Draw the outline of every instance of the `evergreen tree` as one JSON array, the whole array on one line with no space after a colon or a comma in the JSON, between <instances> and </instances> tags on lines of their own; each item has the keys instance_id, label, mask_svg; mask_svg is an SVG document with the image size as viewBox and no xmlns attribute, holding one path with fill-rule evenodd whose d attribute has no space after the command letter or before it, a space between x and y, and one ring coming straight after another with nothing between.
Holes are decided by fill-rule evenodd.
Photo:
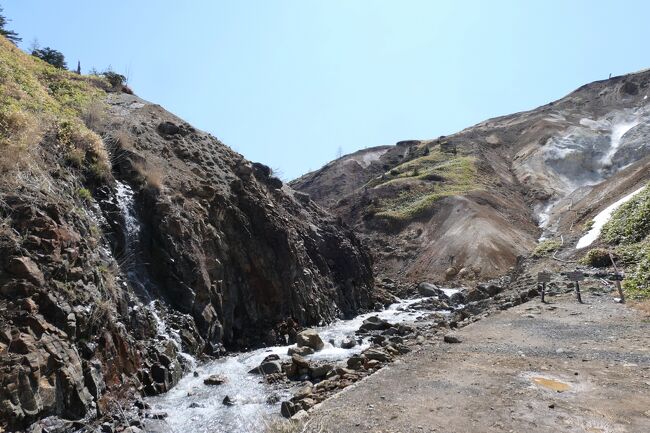
<instances>
[{"instance_id":1,"label":"evergreen tree","mask_svg":"<svg viewBox=\"0 0 650 433\"><path fill-rule=\"evenodd\" d=\"M9 21L2 13L3 9L0 5L0 34L4 36L12 42L16 44L22 40L17 33L11 30L7 30L5 27Z\"/></svg>"},{"instance_id":2,"label":"evergreen tree","mask_svg":"<svg viewBox=\"0 0 650 433\"><path fill-rule=\"evenodd\" d=\"M66 69L67 66L65 60L64 55L60 52L56 50L49 47L45 47L45 48L33 50L31 54L36 57L41 59L50 64L58 68L62 69Z\"/></svg>"}]
</instances>

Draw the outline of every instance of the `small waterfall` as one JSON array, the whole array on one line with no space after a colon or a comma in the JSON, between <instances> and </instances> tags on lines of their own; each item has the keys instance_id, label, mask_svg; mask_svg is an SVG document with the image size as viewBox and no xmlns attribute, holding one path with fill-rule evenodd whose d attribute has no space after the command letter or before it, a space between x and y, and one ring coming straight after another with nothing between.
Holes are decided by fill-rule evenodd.
<instances>
[{"instance_id":1,"label":"small waterfall","mask_svg":"<svg viewBox=\"0 0 650 433\"><path fill-rule=\"evenodd\" d=\"M120 263L126 274L131 285L135 287L140 297L147 303L146 307L156 322L157 337L172 341L177 350L179 356L184 359L184 364L190 368L196 367L196 359L191 355L183 351L179 333L168 325L159 314L159 307L155 299L156 287L147 274L146 264L142 260L139 250L141 241L142 227L135 210L134 191L128 184L116 180L116 193L117 205L124 221L125 236L124 243L124 249Z\"/></svg>"}]
</instances>

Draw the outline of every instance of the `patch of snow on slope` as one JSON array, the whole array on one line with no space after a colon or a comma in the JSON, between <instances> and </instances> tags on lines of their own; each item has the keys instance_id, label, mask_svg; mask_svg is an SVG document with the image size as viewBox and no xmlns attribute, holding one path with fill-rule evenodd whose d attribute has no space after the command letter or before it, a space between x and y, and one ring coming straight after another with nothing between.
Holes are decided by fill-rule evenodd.
<instances>
[{"instance_id":1,"label":"patch of snow on slope","mask_svg":"<svg viewBox=\"0 0 650 433\"><path fill-rule=\"evenodd\" d=\"M633 198L637 194L641 192L646 187L644 186L619 200L606 208L594 217L594 224L587 234L584 235L578 242L575 249L579 249L587 247L593 243L599 236L604 225L610 220L613 213L619 207Z\"/></svg>"}]
</instances>

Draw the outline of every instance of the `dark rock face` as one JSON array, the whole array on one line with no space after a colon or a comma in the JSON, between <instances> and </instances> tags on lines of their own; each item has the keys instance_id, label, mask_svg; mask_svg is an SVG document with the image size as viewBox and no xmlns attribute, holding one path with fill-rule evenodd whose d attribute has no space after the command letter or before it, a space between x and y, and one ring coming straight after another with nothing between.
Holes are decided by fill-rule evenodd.
<instances>
[{"instance_id":1,"label":"dark rock face","mask_svg":"<svg viewBox=\"0 0 650 433\"><path fill-rule=\"evenodd\" d=\"M48 136L39 148L48 169L40 172L50 186L48 192L28 184L17 193L13 188L0 188L0 431L21 430L39 420L55 429L59 419L88 421L116 410L115 399L162 393L174 386L187 368L184 353L222 355L224 347L243 348L296 338L299 328L339 317L349 317L370 307L373 281L370 256L355 235L308 199L298 199L265 165L249 163L226 146L158 108L126 94L116 94L102 132L107 137L117 129L127 131L133 146L113 149L115 165L101 184L86 184L82 173L64 165L65 154L54 138ZM135 209L140 225L138 242L131 240L122 210L115 177L134 188ZM282 365L270 359L263 372L279 372ZM81 185L92 189L90 199L78 196Z\"/></svg>"},{"instance_id":2,"label":"dark rock face","mask_svg":"<svg viewBox=\"0 0 650 433\"><path fill-rule=\"evenodd\" d=\"M369 306L373 281L370 255L353 233L337 224L336 220L312 203L296 200L292 192L273 177L270 169L262 164L252 164L212 137L191 129L178 119L156 106L149 105L124 113L123 106L142 101L133 96L119 95L113 103L116 127L130 132L135 145L123 155L117 172L134 187L143 226L143 249L162 296L175 308L193 316L202 335L208 342L208 351L224 346L235 348L282 341L282 336L276 329L288 318L302 325L309 325L341 316L350 317ZM155 190L147 186L146 178L133 167L143 159L150 166L164 167L163 188ZM172 129L170 123L189 133L170 136Z\"/></svg>"}]
</instances>

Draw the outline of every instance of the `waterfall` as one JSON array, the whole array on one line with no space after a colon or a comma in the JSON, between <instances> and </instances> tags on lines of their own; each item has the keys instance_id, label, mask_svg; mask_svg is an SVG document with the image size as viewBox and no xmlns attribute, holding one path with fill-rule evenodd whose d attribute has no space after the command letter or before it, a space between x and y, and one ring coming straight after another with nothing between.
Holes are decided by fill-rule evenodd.
<instances>
[{"instance_id":1,"label":"waterfall","mask_svg":"<svg viewBox=\"0 0 650 433\"><path fill-rule=\"evenodd\" d=\"M142 226L136 212L133 189L125 183L116 180L116 194L117 204L124 222L125 233L123 256L120 264L124 270L131 285L135 287L139 295L146 303L146 307L156 322L156 331L158 337L171 341L176 348L179 356L184 359L185 363L190 369L196 367L196 359L191 355L183 351L179 332L168 325L161 316L155 294L157 291L154 283L149 276L146 267L139 252L141 242Z\"/></svg>"}]
</instances>

